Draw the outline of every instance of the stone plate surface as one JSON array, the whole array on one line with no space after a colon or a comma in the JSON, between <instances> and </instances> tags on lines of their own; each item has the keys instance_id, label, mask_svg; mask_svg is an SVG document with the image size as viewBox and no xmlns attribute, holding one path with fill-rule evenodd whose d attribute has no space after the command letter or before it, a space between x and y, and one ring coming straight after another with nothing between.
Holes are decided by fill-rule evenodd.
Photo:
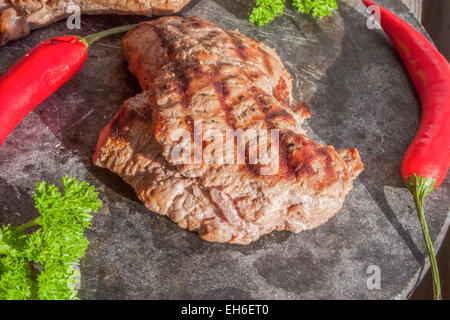
<instances>
[{"instance_id":1,"label":"stone plate surface","mask_svg":"<svg viewBox=\"0 0 450 320\"><path fill-rule=\"evenodd\" d=\"M82 274L80 297L84 299L199 299L203 298L248 299L398 299L407 298L427 269L426 251L412 198L402 184L399 172L402 157L419 124L421 105L399 57L382 31L367 28L367 14L357 0L340 1L340 10L331 17L319 20L296 13L291 6L270 25L258 29L246 19L255 2L251 0L195 0L179 14L187 16L199 15L225 28L236 29L275 48L293 76L295 99L307 102L313 115L305 128L314 139L340 148L357 147L367 168L355 182L342 210L325 225L296 235L289 232L274 232L247 246L211 243L201 240L197 235L181 229L166 218L150 212L139 202L133 190L113 174L93 166L90 159L100 130L109 122L124 100L141 91L128 69L120 48L120 36L113 36L97 43L90 49L88 62L78 74L25 118L0 149L0 223L21 224L37 215L32 198L35 183L43 180L60 185L60 179L65 173L94 184L99 191L104 205L96 216L88 236L91 243L80 266ZM64 21L33 32L30 36L0 48L0 74L31 48L44 39L65 34L85 35L111 27L146 20L142 17L112 16L82 16L81 30L68 30ZM429 229L436 248L440 246L449 224L450 178L425 201ZM424 32L420 25L398 0L378 1ZM380 270L380 289L371 289L366 285L374 270Z\"/></svg>"}]
</instances>

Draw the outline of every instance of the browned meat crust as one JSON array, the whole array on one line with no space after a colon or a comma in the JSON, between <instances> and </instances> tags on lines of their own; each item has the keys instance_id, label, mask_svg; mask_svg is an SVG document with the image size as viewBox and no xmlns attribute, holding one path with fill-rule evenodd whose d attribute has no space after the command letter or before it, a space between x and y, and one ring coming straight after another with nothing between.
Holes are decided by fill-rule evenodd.
<instances>
[{"instance_id":1,"label":"browned meat crust","mask_svg":"<svg viewBox=\"0 0 450 320\"><path fill-rule=\"evenodd\" d=\"M65 18L69 16L73 13L73 6L77 6L82 14L126 14L135 15L158 16L172 14L182 9L190 0L0 0L0 46L9 41L21 38L29 34L30 30L36 29Z\"/></svg>"},{"instance_id":2,"label":"browned meat crust","mask_svg":"<svg viewBox=\"0 0 450 320\"><path fill-rule=\"evenodd\" d=\"M131 71L137 77L144 92L126 101L114 118L101 132L93 162L118 174L136 190L138 196L150 210L169 217L181 227L197 232L204 240L247 244L274 230L290 230L295 233L321 225L341 209L346 195L352 188L352 182L364 168L356 148L337 151L332 147L317 144L305 135L301 123L311 114L303 104L291 105L291 78L275 52L264 44L233 31L228 31L197 17L187 18L167 17L141 24L128 32L121 43ZM193 124L201 121L204 132L208 129L279 129L279 172L274 175L261 175L262 164L180 164L170 156L177 143L171 136L180 128L193 131Z\"/></svg>"}]
</instances>

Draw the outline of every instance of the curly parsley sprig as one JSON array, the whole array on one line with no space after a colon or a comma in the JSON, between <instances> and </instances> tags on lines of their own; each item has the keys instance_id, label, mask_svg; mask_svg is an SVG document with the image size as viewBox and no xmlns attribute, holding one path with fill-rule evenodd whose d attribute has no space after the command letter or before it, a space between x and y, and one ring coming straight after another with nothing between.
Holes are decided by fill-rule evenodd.
<instances>
[{"instance_id":1,"label":"curly parsley sprig","mask_svg":"<svg viewBox=\"0 0 450 320\"><path fill-rule=\"evenodd\" d=\"M256 6L253 10L249 18L250 22L254 23L261 26L270 22L278 15L282 15L284 11L285 0L256 0ZM325 16L330 16L333 10L337 10L338 6L335 0L292 0L293 7L296 7L299 12L311 15L318 18L322 18Z\"/></svg>"},{"instance_id":2,"label":"curly parsley sprig","mask_svg":"<svg viewBox=\"0 0 450 320\"><path fill-rule=\"evenodd\" d=\"M270 22L278 15L282 15L284 11L285 0L257 0L256 3L257 7L254 8L249 18L250 22L254 23L260 26Z\"/></svg>"},{"instance_id":3,"label":"curly parsley sprig","mask_svg":"<svg viewBox=\"0 0 450 320\"><path fill-rule=\"evenodd\" d=\"M64 194L60 193L56 187L45 182L38 183L33 197L40 216L31 222L18 227L4 226L0 228L0 300L8 299L12 300L25 299L77 299L77 291L74 286L80 273L74 267L84 255L89 242L84 235L85 229L90 226L92 218L92 212L96 212L102 204L94 187L84 182L79 183L74 179L66 176L62 178ZM38 228L33 233L26 233L31 227Z\"/></svg>"}]
</instances>

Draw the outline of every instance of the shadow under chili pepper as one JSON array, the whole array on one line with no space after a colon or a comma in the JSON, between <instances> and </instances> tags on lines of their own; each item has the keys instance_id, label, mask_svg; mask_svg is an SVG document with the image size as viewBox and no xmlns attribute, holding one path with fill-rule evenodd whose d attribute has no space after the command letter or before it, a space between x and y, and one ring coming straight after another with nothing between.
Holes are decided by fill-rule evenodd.
<instances>
[{"instance_id":1,"label":"shadow under chili pepper","mask_svg":"<svg viewBox=\"0 0 450 320\"><path fill-rule=\"evenodd\" d=\"M125 100L142 91L136 79L128 70L128 65L123 56L119 41L124 34L119 34L101 40L89 49L88 58L82 69L71 79L50 97L35 109L36 113L61 142L62 148L66 148L77 155L83 162L86 168L90 173L115 192L134 201L139 202L136 194L133 189L118 176L107 170L94 166L91 159L100 131L113 117ZM91 34L98 31L121 25L136 23L150 19L142 17L101 16L83 16L83 35ZM63 25L66 21L62 21L57 23Z\"/></svg>"},{"instance_id":2,"label":"shadow under chili pepper","mask_svg":"<svg viewBox=\"0 0 450 320\"><path fill-rule=\"evenodd\" d=\"M342 50L339 56L319 82L317 91L308 103L312 111L312 120L307 122L314 132L327 144L333 145L338 149L357 147L366 168L354 184L362 183L378 207L409 249L416 260L422 265L425 257L414 241L409 232L388 203L385 192L385 186L400 188L404 187L400 174L400 166L403 155L414 136L420 120L420 105L417 96L399 57L381 30L369 30L366 26L366 18L353 8L341 2L340 6L341 16L345 33L341 46ZM349 27L360 24L361 28ZM403 92L409 87L407 95Z\"/></svg>"}]
</instances>

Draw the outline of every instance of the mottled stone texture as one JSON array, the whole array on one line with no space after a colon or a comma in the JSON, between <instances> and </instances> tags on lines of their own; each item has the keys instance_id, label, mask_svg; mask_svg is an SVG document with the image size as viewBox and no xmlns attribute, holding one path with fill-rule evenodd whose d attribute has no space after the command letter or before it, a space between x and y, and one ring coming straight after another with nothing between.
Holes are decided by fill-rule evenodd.
<instances>
[{"instance_id":1,"label":"mottled stone texture","mask_svg":"<svg viewBox=\"0 0 450 320\"><path fill-rule=\"evenodd\" d=\"M422 8L423 0L402 0L402 1L414 15L420 22L421 20L422 12Z\"/></svg>"},{"instance_id":2,"label":"mottled stone texture","mask_svg":"<svg viewBox=\"0 0 450 320\"><path fill-rule=\"evenodd\" d=\"M87 63L77 75L27 117L0 148L0 223L22 223L36 215L31 197L35 183L44 179L57 184L65 173L96 185L104 203L88 234L91 244L81 265L82 281L81 298L89 299L257 298L284 299L341 298L397 299L407 297L429 267L425 261L426 251L412 199L402 184L399 169L402 157L419 124L420 106L414 89L400 60L382 30L367 30L363 7L355 0L340 1L340 9L334 16L320 21L297 13L292 8L268 26L259 29L246 21L254 1L218 0L193 1L181 14L202 16L226 28L237 28L243 33L262 40L275 48L294 77L295 97L308 103L313 116L308 122L307 130L314 139L334 145L338 148L358 147L367 168L357 181L342 210L324 226L296 235L286 232L275 232L248 246L208 243L199 239L197 235L180 229L166 218L147 211L137 199L132 189L111 173L92 166L90 158L100 130L111 119L125 99L140 91L135 79L128 71L119 46L119 35L97 42L91 49ZM438 191L429 196L425 204L431 236L436 246L440 245L449 223L450 183L448 178ZM63 21L32 33L29 37L0 48L1 73L29 49L43 39L72 32L67 29ZM106 16L102 17L83 17L81 34L88 34L114 26L140 21L145 18ZM369 290L366 285L368 267L373 264L381 268L381 290ZM396 0L378 1L423 30L403 4Z\"/></svg>"}]
</instances>

